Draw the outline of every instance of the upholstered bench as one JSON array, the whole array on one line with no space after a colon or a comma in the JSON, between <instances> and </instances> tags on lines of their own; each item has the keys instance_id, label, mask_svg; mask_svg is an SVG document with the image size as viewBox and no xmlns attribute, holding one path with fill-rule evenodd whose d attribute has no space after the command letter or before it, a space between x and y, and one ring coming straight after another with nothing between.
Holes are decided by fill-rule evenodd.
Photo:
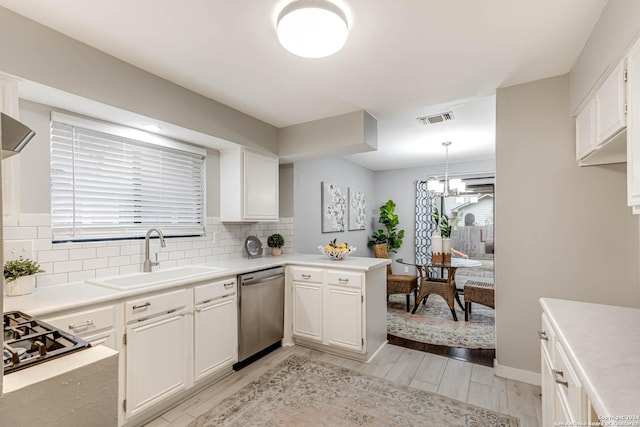
<instances>
[{"instance_id":1,"label":"upholstered bench","mask_svg":"<svg viewBox=\"0 0 640 427\"><path fill-rule=\"evenodd\" d=\"M471 304L476 303L484 305L495 309L494 292L494 284L492 283L482 282L469 280L465 282L464 287L465 315L465 321L468 321L468 316L471 311Z\"/></svg>"}]
</instances>

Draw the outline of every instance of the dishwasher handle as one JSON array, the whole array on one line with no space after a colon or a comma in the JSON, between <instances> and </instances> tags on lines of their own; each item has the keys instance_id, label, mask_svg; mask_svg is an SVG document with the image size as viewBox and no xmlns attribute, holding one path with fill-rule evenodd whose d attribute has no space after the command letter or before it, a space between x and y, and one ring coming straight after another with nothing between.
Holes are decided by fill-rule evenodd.
<instances>
[{"instance_id":1,"label":"dishwasher handle","mask_svg":"<svg viewBox=\"0 0 640 427\"><path fill-rule=\"evenodd\" d=\"M249 286L258 284L282 278L284 278L284 274L280 273L281 274L278 274L254 280L249 280L241 282L241 286Z\"/></svg>"}]
</instances>

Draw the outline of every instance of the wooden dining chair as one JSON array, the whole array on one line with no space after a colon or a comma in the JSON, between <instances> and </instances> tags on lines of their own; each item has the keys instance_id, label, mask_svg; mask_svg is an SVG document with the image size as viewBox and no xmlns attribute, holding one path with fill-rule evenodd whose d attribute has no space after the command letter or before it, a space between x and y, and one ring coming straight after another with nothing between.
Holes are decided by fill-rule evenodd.
<instances>
[{"instance_id":1,"label":"wooden dining chair","mask_svg":"<svg viewBox=\"0 0 640 427\"><path fill-rule=\"evenodd\" d=\"M412 292L414 295L414 301L417 307L417 275L398 275L391 273L393 272L390 263L387 267L387 302L389 299L389 295L398 294L406 294L406 311L410 312L410 296ZM374 253L375 258L388 258L388 248L386 243L377 244L373 245Z\"/></svg>"},{"instance_id":2,"label":"wooden dining chair","mask_svg":"<svg viewBox=\"0 0 640 427\"><path fill-rule=\"evenodd\" d=\"M461 309L466 312L462 304L457 291L455 281L455 268L448 268L448 273L446 279L430 277L428 273L429 267L421 266L417 268L420 275L420 289L413 313L417 311L418 306L421 301L426 304L426 301L429 295L434 294L438 295L445 300L451 312L453 318L457 323L458 319L455 310L455 304L456 300Z\"/></svg>"}]
</instances>

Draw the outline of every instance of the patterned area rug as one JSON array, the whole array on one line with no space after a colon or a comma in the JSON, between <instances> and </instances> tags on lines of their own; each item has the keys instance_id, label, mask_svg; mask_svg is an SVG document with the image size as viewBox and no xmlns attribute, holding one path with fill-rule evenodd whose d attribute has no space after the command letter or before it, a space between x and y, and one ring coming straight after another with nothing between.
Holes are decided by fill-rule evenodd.
<instances>
[{"instance_id":1,"label":"patterned area rug","mask_svg":"<svg viewBox=\"0 0 640 427\"><path fill-rule=\"evenodd\" d=\"M298 356L291 356L282 363L193 421L188 427L212 426L421 426L518 426L520 422L516 418L481 408L440 395L412 388L329 364Z\"/></svg>"},{"instance_id":2,"label":"patterned area rug","mask_svg":"<svg viewBox=\"0 0 640 427\"><path fill-rule=\"evenodd\" d=\"M395 336L425 343L454 347L489 349L495 349L495 318L493 309L474 303L468 323L464 321L464 313L456 303L456 311L459 321L455 322L445 301L440 296L434 295L429 296L426 305L421 304L415 314L406 313L406 300L404 295L390 295L387 312L387 323L388 333ZM413 295L410 302L413 310ZM463 307L465 301L461 295Z\"/></svg>"}]
</instances>

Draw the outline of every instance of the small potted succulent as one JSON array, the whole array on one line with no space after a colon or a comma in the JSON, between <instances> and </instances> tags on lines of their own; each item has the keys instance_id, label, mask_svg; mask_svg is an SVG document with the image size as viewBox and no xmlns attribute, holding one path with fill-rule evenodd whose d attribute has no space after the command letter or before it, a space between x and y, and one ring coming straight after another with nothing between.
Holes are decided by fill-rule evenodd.
<instances>
[{"instance_id":1,"label":"small potted succulent","mask_svg":"<svg viewBox=\"0 0 640 427\"><path fill-rule=\"evenodd\" d=\"M283 236L277 233L268 237L267 243L270 248L272 248L272 255L275 256L280 256L282 252L282 249L281 249L284 245L284 240Z\"/></svg>"},{"instance_id":2,"label":"small potted succulent","mask_svg":"<svg viewBox=\"0 0 640 427\"><path fill-rule=\"evenodd\" d=\"M41 273L45 272L35 260L20 258L16 260L7 261L4 265L5 293L8 296L15 296L28 294L32 293L35 288L35 274Z\"/></svg>"}]
</instances>

